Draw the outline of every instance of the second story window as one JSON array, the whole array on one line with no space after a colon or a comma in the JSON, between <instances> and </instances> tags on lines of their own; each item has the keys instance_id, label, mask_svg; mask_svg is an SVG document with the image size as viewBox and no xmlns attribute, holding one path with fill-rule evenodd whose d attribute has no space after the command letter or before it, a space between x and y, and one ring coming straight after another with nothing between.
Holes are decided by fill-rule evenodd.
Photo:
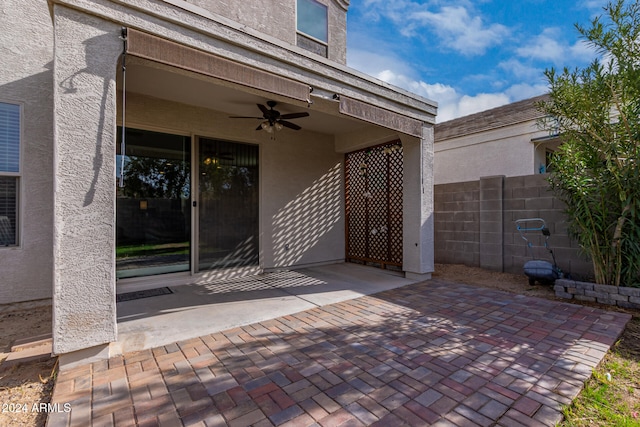
<instances>
[{"instance_id":1,"label":"second story window","mask_svg":"<svg viewBox=\"0 0 640 427\"><path fill-rule=\"evenodd\" d=\"M327 57L328 29L328 13L327 6L315 0L297 0L297 45L320 55Z\"/></svg>"}]
</instances>

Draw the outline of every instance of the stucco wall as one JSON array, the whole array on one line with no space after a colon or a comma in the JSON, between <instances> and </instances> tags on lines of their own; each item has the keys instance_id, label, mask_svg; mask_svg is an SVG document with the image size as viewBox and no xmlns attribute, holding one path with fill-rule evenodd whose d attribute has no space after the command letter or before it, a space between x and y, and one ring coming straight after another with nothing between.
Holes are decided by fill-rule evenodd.
<instances>
[{"instance_id":1,"label":"stucco wall","mask_svg":"<svg viewBox=\"0 0 640 427\"><path fill-rule=\"evenodd\" d=\"M295 10L296 4L295 0L283 0L279 1L267 0L240 1L226 0L220 1L200 0L186 0L185 2L195 5L213 13L217 14L291 44L295 44L296 18L296 14Z\"/></svg>"},{"instance_id":2,"label":"stucco wall","mask_svg":"<svg viewBox=\"0 0 640 427\"><path fill-rule=\"evenodd\" d=\"M407 277L428 279L434 270L434 217L433 166L434 162L433 149L433 127L424 125L422 131L422 138L409 137L405 135L401 137L403 149L403 268Z\"/></svg>"},{"instance_id":3,"label":"stucco wall","mask_svg":"<svg viewBox=\"0 0 640 427\"><path fill-rule=\"evenodd\" d=\"M260 209L261 265L266 269L344 260L344 235L342 167L343 155L335 152L333 136L309 132L285 129L275 134L275 139L268 133L255 130L255 123L242 120L230 120L226 114L206 109L135 94L127 94L127 127L135 127L172 133L189 134L226 140L258 144L260 148Z\"/></svg>"},{"instance_id":4,"label":"stucco wall","mask_svg":"<svg viewBox=\"0 0 640 427\"><path fill-rule=\"evenodd\" d=\"M117 37L120 28L117 24L54 4L55 51L54 58L54 136L54 245L53 350L57 355L114 341L116 337L115 270L115 202L115 163L116 63L122 51L122 41Z\"/></svg>"},{"instance_id":5,"label":"stucco wall","mask_svg":"<svg viewBox=\"0 0 640 427\"><path fill-rule=\"evenodd\" d=\"M51 19L46 2L29 0L3 0L0 5L0 32L2 39L0 46L0 102L16 103L22 106L21 166L19 220L20 246L7 248L0 246L0 304L21 301L50 298L52 294L52 227L53 223L52 144L52 112L53 108L52 91L53 44Z\"/></svg>"},{"instance_id":6,"label":"stucco wall","mask_svg":"<svg viewBox=\"0 0 640 427\"><path fill-rule=\"evenodd\" d=\"M471 134L448 140L435 142L435 185L440 184L471 181L477 180L484 176L503 175L508 177L530 175L538 172L540 158L535 155L535 145L531 139L547 134L538 130L534 121L529 121L484 132Z\"/></svg>"},{"instance_id":7,"label":"stucco wall","mask_svg":"<svg viewBox=\"0 0 640 427\"><path fill-rule=\"evenodd\" d=\"M223 1L197 0L188 0L184 3L189 3L208 11L224 17L290 44L296 45L296 0L283 0ZM328 58L342 64L346 64L346 21L348 1L342 0L316 0L328 7ZM177 0L174 4L180 4Z\"/></svg>"}]
</instances>

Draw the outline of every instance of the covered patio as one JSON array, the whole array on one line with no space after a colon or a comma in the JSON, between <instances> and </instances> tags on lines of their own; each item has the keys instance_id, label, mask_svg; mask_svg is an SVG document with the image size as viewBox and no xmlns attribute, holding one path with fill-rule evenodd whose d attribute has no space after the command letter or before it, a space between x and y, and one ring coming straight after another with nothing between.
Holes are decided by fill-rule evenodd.
<instances>
[{"instance_id":1,"label":"covered patio","mask_svg":"<svg viewBox=\"0 0 640 427\"><path fill-rule=\"evenodd\" d=\"M127 353L167 345L171 343L275 318L407 285L416 282L397 273L353 264L343 263L288 271L286 270L256 275L216 280L206 284L196 284L164 287L166 294L150 293L157 296L138 298L145 295L145 291L129 291L118 295L122 301L118 302L118 340L115 344L120 352Z\"/></svg>"},{"instance_id":2,"label":"covered patio","mask_svg":"<svg viewBox=\"0 0 640 427\"><path fill-rule=\"evenodd\" d=\"M54 96L54 220L53 353L60 356L61 365L88 357L109 357L127 349L146 348L149 334L136 329L134 319L147 317L144 305L125 302L127 321L120 314L116 295L135 290L187 285L168 297L198 304L199 300L181 292L186 289L215 294L210 287L224 280L342 263L351 258L393 267L411 281L428 279L433 269L433 129L437 104L357 72L340 63L247 27L190 2L85 2L52 0L55 39ZM367 219L353 233L348 224L347 178L350 172L366 182L361 188L357 206L366 208L375 201L388 203L375 212L375 223ZM358 150L377 158L382 172L362 170L361 161L354 161L349 172L345 156ZM371 245L382 253L393 251L393 259L378 259L369 255ZM394 156L393 184L383 166ZM351 257L348 241L358 242L363 249ZM394 195L394 209L388 208L389 193ZM392 243L383 241L393 231Z\"/></svg>"}]
</instances>

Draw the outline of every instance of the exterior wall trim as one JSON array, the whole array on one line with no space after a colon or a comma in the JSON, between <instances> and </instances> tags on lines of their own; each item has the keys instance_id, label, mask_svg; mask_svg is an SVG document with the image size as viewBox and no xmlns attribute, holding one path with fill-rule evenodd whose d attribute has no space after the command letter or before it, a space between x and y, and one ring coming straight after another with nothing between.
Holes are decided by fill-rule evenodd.
<instances>
[{"instance_id":1,"label":"exterior wall trim","mask_svg":"<svg viewBox=\"0 0 640 427\"><path fill-rule=\"evenodd\" d=\"M128 54L223 80L280 95L300 101L310 103L309 95L310 87L301 83L272 74L219 57L215 55L133 29L127 29L127 50Z\"/></svg>"},{"instance_id":2,"label":"exterior wall trim","mask_svg":"<svg viewBox=\"0 0 640 427\"><path fill-rule=\"evenodd\" d=\"M416 137L422 137L422 123L418 120L407 117L348 97L340 97L340 101L339 110L342 114L375 124Z\"/></svg>"},{"instance_id":3,"label":"exterior wall trim","mask_svg":"<svg viewBox=\"0 0 640 427\"><path fill-rule=\"evenodd\" d=\"M345 11L348 11L348 9L350 5L350 0L335 0L333 1Z\"/></svg>"}]
</instances>

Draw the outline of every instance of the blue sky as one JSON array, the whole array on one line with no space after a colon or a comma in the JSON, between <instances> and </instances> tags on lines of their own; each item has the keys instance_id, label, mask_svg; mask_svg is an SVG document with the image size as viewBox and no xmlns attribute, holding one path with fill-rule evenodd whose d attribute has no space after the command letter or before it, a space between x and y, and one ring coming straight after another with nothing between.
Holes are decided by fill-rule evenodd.
<instances>
[{"instance_id":1,"label":"blue sky","mask_svg":"<svg viewBox=\"0 0 640 427\"><path fill-rule=\"evenodd\" d=\"M584 67L597 56L581 39L573 24L578 23L587 26L595 16L602 15L606 0L586 0L578 1L554 0L351 0L347 21L347 62L349 66L377 78L438 102L439 108L437 121L441 122L545 93L548 87L543 73L547 68Z\"/></svg>"}]
</instances>

